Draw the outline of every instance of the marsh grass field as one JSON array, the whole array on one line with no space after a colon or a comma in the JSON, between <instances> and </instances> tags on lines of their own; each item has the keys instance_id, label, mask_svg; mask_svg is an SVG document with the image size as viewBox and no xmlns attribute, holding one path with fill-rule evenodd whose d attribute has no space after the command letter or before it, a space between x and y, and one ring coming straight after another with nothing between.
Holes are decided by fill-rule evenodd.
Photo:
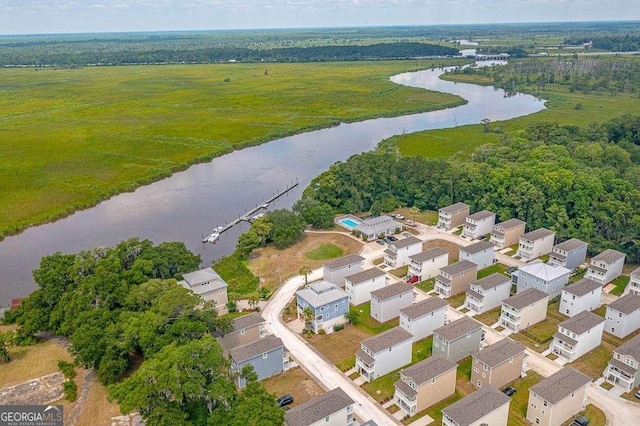
<instances>
[{"instance_id":1,"label":"marsh grass field","mask_svg":"<svg viewBox=\"0 0 640 426\"><path fill-rule=\"evenodd\" d=\"M237 149L309 130L377 117L387 117L446 108L462 104L464 100L456 96L398 85L389 81L390 76L398 73L444 65L443 60L270 64L238 64L92 67L76 69L22 68L0 70L0 171L0 237L18 232L28 226L53 220L119 193L167 176L173 172Z\"/></svg>"}]
</instances>

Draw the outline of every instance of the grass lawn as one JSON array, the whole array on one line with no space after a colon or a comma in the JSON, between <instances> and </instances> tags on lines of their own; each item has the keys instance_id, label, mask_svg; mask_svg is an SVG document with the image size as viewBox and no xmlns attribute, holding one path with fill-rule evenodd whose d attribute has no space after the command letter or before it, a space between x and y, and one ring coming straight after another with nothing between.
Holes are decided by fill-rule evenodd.
<instances>
[{"instance_id":1,"label":"grass lawn","mask_svg":"<svg viewBox=\"0 0 640 426\"><path fill-rule=\"evenodd\" d=\"M604 382L600 384L600 387L604 388L605 390L609 390L613 388L615 386L608 382Z\"/></svg>"},{"instance_id":2,"label":"grass lawn","mask_svg":"<svg viewBox=\"0 0 640 426\"><path fill-rule=\"evenodd\" d=\"M325 335L314 335L310 338L306 340L342 371L346 371L355 366L355 353L360 347L360 341L372 336L373 334L366 331L361 328L347 324L343 330Z\"/></svg>"},{"instance_id":3,"label":"grass lawn","mask_svg":"<svg viewBox=\"0 0 640 426\"><path fill-rule=\"evenodd\" d=\"M481 314L475 315L473 318L486 325L490 326L498 322L501 312L501 306L488 311Z\"/></svg>"},{"instance_id":4,"label":"grass lawn","mask_svg":"<svg viewBox=\"0 0 640 426\"><path fill-rule=\"evenodd\" d=\"M221 319L230 319L232 320L236 318L244 316L250 313L249 311L238 311L236 312L230 312L224 315L220 316Z\"/></svg>"},{"instance_id":5,"label":"grass lawn","mask_svg":"<svg viewBox=\"0 0 640 426\"><path fill-rule=\"evenodd\" d=\"M637 388L633 389L629 392L622 394L621 397L630 401L636 402L636 403L640 402L640 399L636 398L635 395L636 392L640 391L640 387L635 387Z\"/></svg>"},{"instance_id":6,"label":"grass lawn","mask_svg":"<svg viewBox=\"0 0 640 426\"><path fill-rule=\"evenodd\" d=\"M615 285L615 287L611 292L611 294L618 296L622 295L623 292L627 285L630 280L630 276L621 276L616 279L609 284L611 284Z\"/></svg>"},{"instance_id":7,"label":"grass lawn","mask_svg":"<svg viewBox=\"0 0 640 426\"><path fill-rule=\"evenodd\" d=\"M244 260L233 254L222 258L211 267L227 282L229 293L234 293L240 296L248 296L257 292L259 284L259 278L252 273L247 267L247 261Z\"/></svg>"},{"instance_id":8,"label":"grass lawn","mask_svg":"<svg viewBox=\"0 0 640 426\"><path fill-rule=\"evenodd\" d=\"M435 283L435 278L432 278L425 281L415 284L415 288L416 287L425 292L428 293L434 289Z\"/></svg>"},{"instance_id":9,"label":"grass lawn","mask_svg":"<svg viewBox=\"0 0 640 426\"><path fill-rule=\"evenodd\" d=\"M466 294L467 293L463 292L462 293L455 295L445 299L453 308L457 308L463 305L466 299Z\"/></svg>"},{"instance_id":10,"label":"grass lawn","mask_svg":"<svg viewBox=\"0 0 640 426\"><path fill-rule=\"evenodd\" d=\"M396 140L401 153L406 156L415 156L417 155L429 158L438 158L449 157L460 152L465 154L470 155L476 147L486 144L494 144L499 142L501 135L494 133L483 132L482 127L474 125L456 126L457 132L446 131L449 129L441 129L424 132L419 132L401 136L395 136L391 138Z\"/></svg>"},{"instance_id":11,"label":"grass lawn","mask_svg":"<svg viewBox=\"0 0 640 426\"><path fill-rule=\"evenodd\" d=\"M308 259L313 260L327 260L339 257L343 255L344 251L342 248L337 246L333 244L323 244L318 247L307 252L303 255Z\"/></svg>"},{"instance_id":12,"label":"grass lawn","mask_svg":"<svg viewBox=\"0 0 640 426\"><path fill-rule=\"evenodd\" d=\"M607 423L605 414L598 408L591 404L588 404L583 412L578 414L587 417L590 421L588 426L605 426ZM570 426L576 416L575 416L563 424L563 426Z\"/></svg>"},{"instance_id":13,"label":"grass lawn","mask_svg":"<svg viewBox=\"0 0 640 426\"><path fill-rule=\"evenodd\" d=\"M541 344L530 338L524 335L520 332L511 334L509 337L522 343L526 346L538 352L542 352L549 348L552 341L552 339L546 342Z\"/></svg>"},{"instance_id":14,"label":"grass lawn","mask_svg":"<svg viewBox=\"0 0 640 426\"><path fill-rule=\"evenodd\" d=\"M292 407L303 403L326 392L301 368L296 367L273 377L261 381L266 390L277 397L287 394L292 394L294 401Z\"/></svg>"},{"instance_id":15,"label":"grass lawn","mask_svg":"<svg viewBox=\"0 0 640 426\"><path fill-rule=\"evenodd\" d=\"M88 393L84 408L76 420L78 425L112 426L111 417L121 415L119 407L116 403L109 402L107 389L95 377L92 386Z\"/></svg>"},{"instance_id":16,"label":"grass lawn","mask_svg":"<svg viewBox=\"0 0 640 426\"><path fill-rule=\"evenodd\" d=\"M569 279L569 284L574 283L582 279L586 273L588 269L578 268L575 274L571 275Z\"/></svg>"},{"instance_id":17,"label":"grass lawn","mask_svg":"<svg viewBox=\"0 0 640 426\"><path fill-rule=\"evenodd\" d=\"M554 353L550 353L547 355L547 359L548 358L552 360L555 360L559 358L559 356Z\"/></svg>"},{"instance_id":18,"label":"grass lawn","mask_svg":"<svg viewBox=\"0 0 640 426\"><path fill-rule=\"evenodd\" d=\"M399 213L405 216L406 219L410 219L420 223L433 226L437 224L438 218L438 212L430 210L422 210L414 216L411 212L411 208L407 207L395 209L394 213Z\"/></svg>"},{"instance_id":19,"label":"grass lawn","mask_svg":"<svg viewBox=\"0 0 640 426\"><path fill-rule=\"evenodd\" d=\"M355 322L355 326L372 335L377 334L390 329L398 325L399 325L399 317L383 323L381 323L374 319L370 314L370 302L369 302L356 306L350 306L350 312L356 313L357 317Z\"/></svg>"},{"instance_id":20,"label":"grass lawn","mask_svg":"<svg viewBox=\"0 0 640 426\"><path fill-rule=\"evenodd\" d=\"M570 365L593 379L601 377L608 363L612 356L612 352L617 346L605 340L603 340L600 345L571 363Z\"/></svg>"},{"instance_id":21,"label":"grass lawn","mask_svg":"<svg viewBox=\"0 0 640 426\"><path fill-rule=\"evenodd\" d=\"M375 259L372 261L373 265L377 265L375 266L382 264L384 262L384 258L382 256L381 258Z\"/></svg>"},{"instance_id":22,"label":"grass lawn","mask_svg":"<svg viewBox=\"0 0 640 426\"><path fill-rule=\"evenodd\" d=\"M527 373L526 377L519 378L510 385L516 388L516 393L511 397L512 399L509 410L509 426L520 426L531 425L526 420L526 413L528 402L529 393L528 389L540 381L542 377L534 371L530 370Z\"/></svg>"},{"instance_id":23,"label":"grass lawn","mask_svg":"<svg viewBox=\"0 0 640 426\"><path fill-rule=\"evenodd\" d=\"M594 313L604 318L606 314L606 305L603 305L598 308L592 311Z\"/></svg>"},{"instance_id":24,"label":"grass lawn","mask_svg":"<svg viewBox=\"0 0 640 426\"><path fill-rule=\"evenodd\" d=\"M64 360L73 363L73 359L68 351L53 341L48 340L44 340L32 346L14 346L10 348L9 353L11 359L9 363L0 362L0 388L16 385L32 379L59 371L57 364L59 360Z\"/></svg>"},{"instance_id":25,"label":"grass lawn","mask_svg":"<svg viewBox=\"0 0 640 426\"><path fill-rule=\"evenodd\" d=\"M457 228L453 233L454 235L458 235L458 236L462 233L463 229L463 227L461 226Z\"/></svg>"},{"instance_id":26,"label":"grass lawn","mask_svg":"<svg viewBox=\"0 0 640 426\"><path fill-rule=\"evenodd\" d=\"M395 391L394 383L400 379L400 369L394 371L369 382L364 383L361 387L378 402L382 404L392 399ZM407 368L408 366L402 367Z\"/></svg>"},{"instance_id":27,"label":"grass lawn","mask_svg":"<svg viewBox=\"0 0 640 426\"><path fill-rule=\"evenodd\" d=\"M406 276L408 272L408 265L407 265L394 269L390 270L389 273L399 278L402 278Z\"/></svg>"},{"instance_id":28,"label":"grass lawn","mask_svg":"<svg viewBox=\"0 0 640 426\"><path fill-rule=\"evenodd\" d=\"M418 342L413 343L412 350L412 365L427 358L431 355L432 351L432 347L433 335L427 338Z\"/></svg>"},{"instance_id":29,"label":"grass lawn","mask_svg":"<svg viewBox=\"0 0 640 426\"><path fill-rule=\"evenodd\" d=\"M477 275L477 279L480 279L486 277L495 273L501 273L506 276L510 276L509 275L505 273L508 268L507 266L500 263L496 263L488 267L478 271Z\"/></svg>"}]
</instances>

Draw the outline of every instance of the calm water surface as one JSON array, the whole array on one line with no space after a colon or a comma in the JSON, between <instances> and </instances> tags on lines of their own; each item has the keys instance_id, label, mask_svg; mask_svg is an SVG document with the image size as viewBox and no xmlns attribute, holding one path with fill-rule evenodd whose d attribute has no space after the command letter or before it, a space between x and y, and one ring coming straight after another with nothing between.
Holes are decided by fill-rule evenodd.
<instances>
[{"instance_id":1,"label":"calm water surface","mask_svg":"<svg viewBox=\"0 0 640 426\"><path fill-rule=\"evenodd\" d=\"M208 163L193 166L166 179L112 198L90 209L78 212L62 220L29 229L0 243L0 307L6 307L12 298L25 296L35 289L31 271L37 268L41 257L56 252L73 253L99 246L111 246L131 237L151 240L156 244L167 241L183 241L189 250L201 255L204 266L233 251L239 234L249 229L246 223L224 234L216 245L202 245L201 238L215 226L235 218L292 182L299 181L299 187L273 204L270 208L290 208L312 178L324 171L336 161L342 161L354 154L372 150L381 140L398 134L478 123L484 118L503 120L534 113L544 108L543 101L524 94L507 97L504 91L495 88L442 81L438 77L444 70L428 70L393 76L391 80L400 84L456 94L466 99L468 104L450 109L387 119L383 118L348 124L289 137L239 151L217 158Z\"/></svg>"}]
</instances>

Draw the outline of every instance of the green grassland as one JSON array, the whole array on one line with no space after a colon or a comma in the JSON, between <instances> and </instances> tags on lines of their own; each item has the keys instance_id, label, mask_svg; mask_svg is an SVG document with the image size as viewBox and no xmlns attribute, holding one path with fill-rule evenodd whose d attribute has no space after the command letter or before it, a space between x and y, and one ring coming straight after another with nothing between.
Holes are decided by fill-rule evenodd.
<instances>
[{"instance_id":1,"label":"green grassland","mask_svg":"<svg viewBox=\"0 0 640 426\"><path fill-rule=\"evenodd\" d=\"M292 64L249 64L94 67L78 69L4 69L0 70L0 169L0 236L17 232L30 225L53 220L118 193L167 176L173 172L237 149L309 130L370 118L441 109L464 103L460 97L393 84L387 77L397 73L442 65L443 61L413 61Z\"/></svg>"}]
</instances>

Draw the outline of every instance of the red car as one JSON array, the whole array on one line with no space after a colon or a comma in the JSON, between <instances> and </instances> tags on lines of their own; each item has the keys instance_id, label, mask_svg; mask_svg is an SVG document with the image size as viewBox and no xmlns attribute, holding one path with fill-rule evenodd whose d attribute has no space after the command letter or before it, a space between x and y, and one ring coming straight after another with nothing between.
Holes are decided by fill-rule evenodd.
<instances>
[{"instance_id":1,"label":"red car","mask_svg":"<svg viewBox=\"0 0 640 426\"><path fill-rule=\"evenodd\" d=\"M418 283L418 276L416 275L406 280L408 281L405 282L412 284L416 283L417 281Z\"/></svg>"}]
</instances>

